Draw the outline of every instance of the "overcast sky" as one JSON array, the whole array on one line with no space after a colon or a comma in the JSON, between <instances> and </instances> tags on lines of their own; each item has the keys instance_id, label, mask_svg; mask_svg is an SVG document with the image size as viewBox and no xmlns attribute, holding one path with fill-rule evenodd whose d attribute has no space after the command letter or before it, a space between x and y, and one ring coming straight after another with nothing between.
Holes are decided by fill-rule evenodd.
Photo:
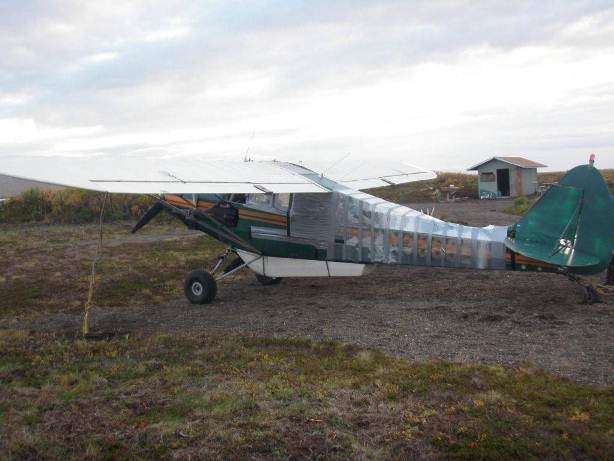
<instances>
[{"instance_id":1,"label":"overcast sky","mask_svg":"<svg viewBox=\"0 0 614 461\"><path fill-rule=\"evenodd\" d=\"M213 157L244 157L291 159L310 158L325 159L373 157L402 160L439 170L461 170L493 155L524 155L559 171L584 162L593 151L600 167L614 167L614 1L509 2L429 1L198 1L54 1L0 0L0 154L51 154L88 155L107 152L116 155L204 154Z\"/></svg>"}]
</instances>

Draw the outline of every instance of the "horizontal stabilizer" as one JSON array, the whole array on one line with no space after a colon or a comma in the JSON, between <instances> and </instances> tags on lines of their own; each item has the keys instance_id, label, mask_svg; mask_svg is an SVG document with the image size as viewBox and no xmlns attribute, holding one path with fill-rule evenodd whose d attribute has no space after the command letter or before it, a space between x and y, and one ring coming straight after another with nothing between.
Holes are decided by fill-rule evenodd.
<instances>
[{"instance_id":1,"label":"horizontal stabilizer","mask_svg":"<svg viewBox=\"0 0 614 461\"><path fill-rule=\"evenodd\" d=\"M577 250L571 251L553 251L551 246L543 244L518 241L511 239L507 239L505 243L507 248L517 253L530 258L539 260L556 266L574 269L584 269L588 270L599 265L600 261L597 257Z\"/></svg>"}]
</instances>

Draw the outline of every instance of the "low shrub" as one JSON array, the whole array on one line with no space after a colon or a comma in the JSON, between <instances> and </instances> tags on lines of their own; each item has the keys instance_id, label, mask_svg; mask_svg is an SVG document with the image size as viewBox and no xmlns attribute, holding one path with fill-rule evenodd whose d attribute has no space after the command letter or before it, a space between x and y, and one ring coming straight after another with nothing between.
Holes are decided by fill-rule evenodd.
<instances>
[{"instance_id":1,"label":"low shrub","mask_svg":"<svg viewBox=\"0 0 614 461\"><path fill-rule=\"evenodd\" d=\"M525 197L517 197L514 201L512 206L510 206L504 209L504 212L515 215L521 215L525 214L534 202Z\"/></svg>"},{"instance_id":2,"label":"low shrub","mask_svg":"<svg viewBox=\"0 0 614 461\"><path fill-rule=\"evenodd\" d=\"M72 224L96 222L99 218L104 198L102 193L77 189L68 189L53 191L42 191L38 189L30 189L19 196L9 199L0 206L0 223L16 223L37 222L53 224ZM106 222L138 218L156 201L152 197L140 195L118 194L110 194L107 199L103 218Z\"/></svg>"}]
</instances>

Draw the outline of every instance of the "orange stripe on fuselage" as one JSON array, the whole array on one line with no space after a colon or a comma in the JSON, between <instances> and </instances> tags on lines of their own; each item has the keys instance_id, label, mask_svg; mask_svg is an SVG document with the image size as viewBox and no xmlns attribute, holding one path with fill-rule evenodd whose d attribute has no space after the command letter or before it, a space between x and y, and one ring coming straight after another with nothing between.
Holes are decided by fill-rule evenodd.
<instances>
[{"instance_id":1,"label":"orange stripe on fuselage","mask_svg":"<svg viewBox=\"0 0 614 461\"><path fill-rule=\"evenodd\" d=\"M173 195L165 195L164 197L164 201L165 201L172 205L182 208L192 208L193 206L192 202L189 201L179 196Z\"/></svg>"},{"instance_id":2,"label":"orange stripe on fuselage","mask_svg":"<svg viewBox=\"0 0 614 461\"><path fill-rule=\"evenodd\" d=\"M287 217L270 213L262 212L257 210L240 208L239 211L239 218L249 220L262 222L268 224L272 224L287 227ZM179 196L173 195L165 195L165 201L180 208L193 208L193 203ZM215 206L214 202L203 201L199 200L196 207L198 209L206 211Z\"/></svg>"},{"instance_id":3,"label":"orange stripe on fuselage","mask_svg":"<svg viewBox=\"0 0 614 461\"><path fill-rule=\"evenodd\" d=\"M239 217L245 219L263 221L283 226L287 226L287 217L278 215L255 211L254 210L240 209L239 212Z\"/></svg>"}]
</instances>

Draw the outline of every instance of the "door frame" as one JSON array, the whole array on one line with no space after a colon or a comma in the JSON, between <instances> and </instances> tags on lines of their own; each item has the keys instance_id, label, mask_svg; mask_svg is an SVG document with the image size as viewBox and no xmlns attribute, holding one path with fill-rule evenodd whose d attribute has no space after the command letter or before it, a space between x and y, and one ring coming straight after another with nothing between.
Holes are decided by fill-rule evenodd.
<instances>
[{"instance_id":1,"label":"door frame","mask_svg":"<svg viewBox=\"0 0 614 461\"><path fill-rule=\"evenodd\" d=\"M497 168L496 172L497 186L497 190L502 197L511 197L511 177L510 168ZM503 188L499 185L502 183L504 184L507 183L507 194L504 194Z\"/></svg>"}]
</instances>

